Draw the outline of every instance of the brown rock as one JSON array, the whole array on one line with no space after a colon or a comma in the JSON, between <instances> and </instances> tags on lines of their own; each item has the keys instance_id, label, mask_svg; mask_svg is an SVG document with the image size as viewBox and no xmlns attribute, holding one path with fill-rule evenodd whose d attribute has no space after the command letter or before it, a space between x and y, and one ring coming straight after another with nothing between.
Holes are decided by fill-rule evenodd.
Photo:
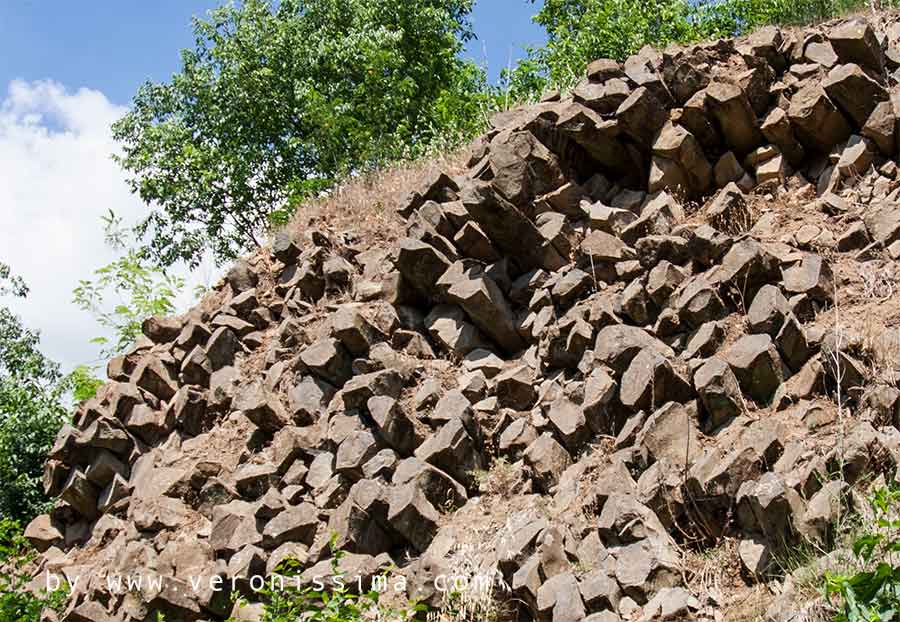
<instances>
[{"instance_id":1,"label":"brown rock","mask_svg":"<svg viewBox=\"0 0 900 622\"><path fill-rule=\"evenodd\" d=\"M717 120L726 142L731 149L741 154L749 153L762 142L762 136L758 129L755 116L745 92L737 85L724 82L713 82L706 90L706 104Z\"/></svg>"},{"instance_id":2,"label":"brown rock","mask_svg":"<svg viewBox=\"0 0 900 622\"><path fill-rule=\"evenodd\" d=\"M648 148L652 145L655 134L664 124L668 116L665 108L658 98L647 88L639 87L633 91L620 105L615 114L623 131L629 135L640 144Z\"/></svg>"},{"instance_id":3,"label":"brown rock","mask_svg":"<svg viewBox=\"0 0 900 622\"><path fill-rule=\"evenodd\" d=\"M828 96L853 123L856 128L862 128L866 123L878 103L888 101L888 93L880 84L871 78L856 64L837 65L829 72L823 85Z\"/></svg>"},{"instance_id":4,"label":"brown rock","mask_svg":"<svg viewBox=\"0 0 900 622\"><path fill-rule=\"evenodd\" d=\"M788 114L791 123L797 133L797 137L806 149L821 153L828 153L832 147L845 141L851 135L851 128L842 114L835 106L822 87L814 84L810 84L800 89L792 98Z\"/></svg>"},{"instance_id":5,"label":"brown rock","mask_svg":"<svg viewBox=\"0 0 900 622\"><path fill-rule=\"evenodd\" d=\"M769 335L748 335L743 337L730 347L726 354L726 360L731 367L740 384L742 390L760 403L767 404L785 377L785 367Z\"/></svg>"}]
</instances>

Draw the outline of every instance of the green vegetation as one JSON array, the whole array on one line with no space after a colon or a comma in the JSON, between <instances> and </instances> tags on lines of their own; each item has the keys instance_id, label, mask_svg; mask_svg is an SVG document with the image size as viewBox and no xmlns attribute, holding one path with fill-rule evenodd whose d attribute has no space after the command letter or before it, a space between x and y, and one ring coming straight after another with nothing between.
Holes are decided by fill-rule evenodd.
<instances>
[{"instance_id":1,"label":"green vegetation","mask_svg":"<svg viewBox=\"0 0 900 622\"><path fill-rule=\"evenodd\" d=\"M71 383L61 372L58 365L43 355L39 349L39 334L23 326L19 318L3 305L0 309L0 483L0 519L16 519L25 522L46 509L47 503L42 487L42 477L45 457L67 415L64 405ZM29 291L22 280L11 276L8 265L0 263L0 295L26 296Z\"/></svg>"},{"instance_id":2,"label":"green vegetation","mask_svg":"<svg viewBox=\"0 0 900 622\"><path fill-rule=\"evenodd\" d=\"M103 346L100 357L109 358L123 352L131 346L141 334L143 319L158 315L170 315L175 312L175 299L184 286L184 279L152 264L147 258L145 249L140 249L134 231L123 227L121 218L111 212L103 219L108 246L123 254L116 260L94 272L95 280L81 280L73 293L75 304L80 308L93 314L101 326L115 334L114 341L102 336L94 338L92 342ZM76 400L92 396L101 383L90 375L92 371L89 367L79 367L75 371Z\"/></svg>"},{"instance_id":3,"label":"green vegetation","mask_svg":"<svg viewBox=\"0 0 900 622\"><path fill-rule=\"evenodd\" d=\"M646 45L662 48L670 44L741 35L768 24L778 25L808 23L830 18L852 10L869 7L868 0L546 0L533 20L546 29L548 37L546 46L531 51L527 59L519 65L510 77L511 89L520 95L531 89L570 88L581 78L588 63L599 58L624 59ZM894 0L889 0L878 3L885 7L899 4Z\"/></svg>"},{"instance_id":4,"label":"green vegetation","mask_svg":"<svg viewBox=\"0 0 900 622\"><path fill-rule=\"evenodd\" d=\"M118 161L131 176L132 189L159 207L140 225L153 260L165 266L182 259L195 265L207 249L219 260L231 259L248 247L258 245L268 225L288 218L291 204L332 185L340 177L380 163L427 152L431 147L474 134L483 124L482 107L487 101L484 72L458 56L464 42L472 36L468 16L474 0L280 0L248 0L212 10L207 20L194 20L195 48L182 51L182 68L168 83L146 83L136 92L131 111L112 128L124 152Z\"/></svg>"},{"instance_id":5,"label":"green vegetation","mask_svg":"<svg viewBox=\"0 0 900 622\"><path fill-rule=\"evenodd\" d=\"M346 553L335 548L335 535L331 542L332 557L331 566L331 576L322 578L323 590L312 587L298 589L291 585L292 581L285 581L285 589L264 589L258 594L266 604L262 622L294 622L301 619L307 622L361 622L375 618L385 622L404 622L413 620L417 614L426 610L422 605L411 605L409 609L398 610L387 607L380 602L380 594L376 589L357 595L349 591L354 579L345 577L340 568L340 561ZM287 559L278 566L276 572L285 577L293 577L300 573L301 565L296 559ZM247 603L239 598L240 607Z\"/></svg>"},{"instance_id":6,"label":"green vegetation","mask_svg":"<svg viewBox=\"0 0 900 622\"><path fill-rule=\"evenodd\" d=\"M61 589L50 594L44 593L34 594L25 589L31 579L25 567L36 554L21 534L21 527L17 522L6 519L0 519L0 620L20 622L39 622L42 612L46 610L61 612L65 603L66 593Z\"/></svg>"},{"instance_id":7,"label":"green vegetation","mask_svg":"<svg viewBox=\"0 0 900 622\"><path fill-rule=\"evenodd\" d=\"M828 573L826 577L826 595L839 597L842 611L834 618L835 622L881 622L896 621L900 615L900 561L897 556L900 551L900 489L877 488L869 499L872 513L871 527L856 538L852 547L860 570L846 574Z\"/></svg>"}]
</instances>

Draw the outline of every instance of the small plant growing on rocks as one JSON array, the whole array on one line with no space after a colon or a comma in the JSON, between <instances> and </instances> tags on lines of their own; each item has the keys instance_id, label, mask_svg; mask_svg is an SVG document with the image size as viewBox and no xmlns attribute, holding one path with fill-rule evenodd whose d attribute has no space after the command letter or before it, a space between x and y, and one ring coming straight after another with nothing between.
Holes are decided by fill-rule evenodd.
<instances>
[{"instance_id":1,"label":"small plant growing on rocks","mask_svg":"<svg viewBox=\"0 0 900 622\"><path fill-rule=\"evenodd\" d=\"M860 570L851 574L827 573L825 586L826 596L836 596L840 601L840 613L834 618L835 622L885 622L897 620L900 613L900 561L896 558L900 549L900 521L897 517L900 509L900 489L891 489L882 487L875 490L870 499L870 504L874 518L873 528L859 536L853 544L853 552L860 564Z\"/></svg>"},{"instance_id":2,"label":"small plant growing on rocks","mask_svg":"<svg viewBox=\"0 0 900 622\"><path fill-rule=\"evenodd\" d=\"M418 613L426 611L423 605L412 603L408 609L393 609L380 602L380 593L374 589L362 594L355 594L350 589L352 582L336 582L328 589L319 589L312 587L283 589L266 589L259 592L266 604L261 622L359 622L371 620L381 622L405 622L415 620ZM332 555L331 568L333 578L342 577L346 574L340 569L340 562L346 553L335 547L335 536L331 543ZM301 563L294 559L287 559L276 568L276 572L287 577L296 576L301 570Z\"/></svg>"},{"instance_id":3,"label":"small plant growing on rocks","mask_svg":"<svg viewBox=\"0 0 900 622\"><path fill-rule=\"evenodd\" d=\"M64 608L66 592L62 589L49 593L34 593L26 587L31 580L31 576L26 567L36 554L22 535L19 523L9 520L0 520L0 620L22 622L38 622L44 610L59 612Z\"/></svg>"}]
</instances>

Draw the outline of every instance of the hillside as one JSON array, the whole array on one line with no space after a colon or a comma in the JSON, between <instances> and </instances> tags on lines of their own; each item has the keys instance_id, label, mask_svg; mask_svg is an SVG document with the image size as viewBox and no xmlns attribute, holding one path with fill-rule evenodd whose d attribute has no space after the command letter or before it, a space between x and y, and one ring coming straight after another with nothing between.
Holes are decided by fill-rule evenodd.
<instances>
[{"instance_id":1,"label":"hillside","mask_svg":"<svg viewBox=\"0 0 900 622\"><path fill-rule=\"evenodd\" d=\"M622 63L598 59L572 94L500 114L459 165L431 166L344 188L276 235L267 249L236 263L218 288L182 318L148 318L141 343L109 363L109 381L59 434L45 472L45 491L60 498L53 511L32 521L25 534L42 553L34 566L36 588L51 574L71 585L66 622L184 621L261 620L260 606L233 607L232 590L254 601L254 588L286 559L299 560L301 586L330 575L336 549L341 569L365 587L384 571L391 586L387 601L419 600L457 620L814 620L828 613L816 592L823 568L850 569L838 537L846 517L861 513L871 483L893 481L900 452L900 391L897 387L900 228L897 113L900 23L892 13L793 31L766 28L747 38L658 51L646 49ZM116 590L108 579L144 576L140 588ZM449 576L468 580L447 591Z\"/></svg>"}]
</instances>

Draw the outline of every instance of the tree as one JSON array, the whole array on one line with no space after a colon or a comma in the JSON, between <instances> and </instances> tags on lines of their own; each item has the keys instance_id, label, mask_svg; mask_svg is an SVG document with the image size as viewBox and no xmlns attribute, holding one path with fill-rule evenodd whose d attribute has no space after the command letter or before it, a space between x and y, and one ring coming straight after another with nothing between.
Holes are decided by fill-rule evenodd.
<instances>
[{"instance_id":1,"label":"tree","mask_svg":"<svg viewBox=\"0 0 900 622\"><path fill-rule=\"evenodd\" d=\"M23 326L19 318L6 307L0 307L0 483L0 519L6 518L27 521L46 508L47 502L42 489L42 475L46 455L67 415L64 403L69 384L57 365L39 352L39 334ZM0 262L0 296L9 295L24 297L28 291L21 279L11 277L9 267Z\"/></svg>"},{"instance_id":2,"label":"tree","mask_svg":"<svg viewBox=\"0 0 900 622\"><path fill-rule=\"evenodd\" d=\"M689 18L693 4L685 0L545 0L534 21L546 29L548 38L547 45L532 52L531 57L536 64L522 68L532 74L543 74L548 85L558 88L569 88L581 78L587 63L599 58L610 58L622 60L648 44L659 46L692 38L694 27Z\"/></svg>"},{"instance_id":3,"label":"tree","mask_svg":"<svg viewBox=\"0 0 900 622\"><path fill-rule=\"evenodd\" d=\"M293 202L330 186L340 176L397 158L416 156L450 134L467 137L482 126L481 102L488 102L482 70L458 57L464 42L472 36L468 17L474 0L247 0L237 6L229 4L210 12L208 20L194 20L195 48L182 51L182 68L168 83L145 83L134 96L133 109L114 125L113 132L123 151L118 161L130 175L131 188L154 207L141 226L153 260L167 266L181 259L196 264L207 248L220 260L228 260L249 246L257 245L272 216L283 219Z\"/></svg>"},{"instance_id":4,"label":"tree","mask_svg":"<svg viewBox=\"0 0 900 622\"><path fill-rule=\"evenodd\" d=\"M112 248L122 254L119 258L94 272L95 280L83 279L73 291L73 302L80 308L93 314L101 326L114 334L113 341L104 336L95 337L92 342L103 346L101 358L110 358L127 350L142 333L142 322L147 317L174 314L175 300L185 284L184 279L150 263L145 249L138 248L134 231L123 226L122 219L110 211L103 219L106 242ZM99 382L90 375L90 369L82 366L73 371L72 380L75 384L76 398L89 396L91 387L98 388ZM115 301L110 303L111 296L117 297Z\"/></svg>"}]
</instances>

